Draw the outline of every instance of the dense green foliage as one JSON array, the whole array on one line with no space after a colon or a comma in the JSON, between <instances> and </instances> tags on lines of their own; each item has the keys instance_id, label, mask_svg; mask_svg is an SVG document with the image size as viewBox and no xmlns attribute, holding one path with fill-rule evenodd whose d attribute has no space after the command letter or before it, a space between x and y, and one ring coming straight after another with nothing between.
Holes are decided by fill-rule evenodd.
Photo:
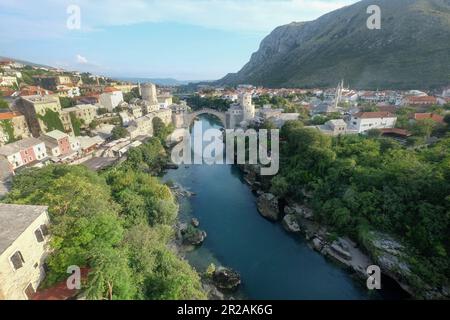
<instances>
[{"instance_id":1,"label":"dense green foliage","mask_svg":"<svg viewBox=\"0 0 450 320\"><path fill-rule=\"evenodd\" d=\"M2 92L0 92L0 109L9 109L9 105L8 104L2 97Z\"/></svg>"},{"instance_id":2,"label":"dense green foliage","mask_svg":"<svg viewBox=\"0 0 450 320\"><path fill-rule=\"evenodd\" d=\"M191 267L167 247L173 236L172 225L176 217L178 208L170 189L142 170L144 167L158 170L153 161L164 155L164 150L157 139L152 139L149 143L139 148L135 153L143 156L132 156L126 162L99 175L81 166L48 166L41 169L32 169L24 171L15 177L12 190L4 202L8 203L48 205L51 222L51 246L53 251L47 261L49 270L45 284L50 285L67 277L66 268L71 265L85 266L90 269L89 279L85 286L87 297L93 299L205 299L199 277Z\"/></svg>"},{"instance_id":3,"label":"dense green foliage","mask_svg":"<svg viewBox=\"0 0 450 320\"><path fill-rule=\"evenodd\" d=\"M130 101L136 98L142 98L140 94L139 93L139 88L135 87L130 92L124 93L124 100L125 102L130 103Z\"/></svg>"},{"instance_id":4,"label":"dense green foliage","mask_svg":"<svg viewBox=\"0 0 450 320\"><path fill-rule=\"evenodd\" d=\"M8 119L6 120L4 120L0 121L0 126L2 130L8 137L7 143L11 143L16 141L16 139L14 131L14 127L12 121L13 120Z\"/></svg>"},{"instance_id":5,"label":"dense green foliage","mask_svg":"<svg viewBox=\"0 0 450 320\"><path fill-rule=\"evenodd\" d=\"M186 99L187 104L195 111L198 110L205 108L208 108L220 111L226 111L230 108L231 102L217 97L200 97L199 95L195 95Z\"/></svg>"},{"instance_id":6,"label":"dense green foliage","mask_svg":"<svg viewBox=\"0 0 450 320\"><path fill-rule=\"evenodd\" d=\"M81 127L82 127L84 123L83 119L78 119L75 113L71 111L70 116L72 126L75 136L80 136L81 134Z\"/></svg>"},{"instance_id":7,"label":"dense green foliage","mask_svg":"<svg viewBox=\"0 0 450 320\"><path fill-rule=\"evenodd\" d=\"M47 128L47 131L60 130L58 131L64 132L64 127L61 120L59 116L59 113L49 109L46 109L46 113L42 116L43 115L38 115L38 118L42 120Z\"/></svg>"},{"instance_id":8,"label":"dense green foliage","mask_svg":"<svg viewBox=\"0 0 450 320\"><path fill-rule=\"evenodd\" d=\"M174 127L173 124L165 125L163 121L160 118L156 117L152 119L153 131L153 136L157 138L164 144L168 136L174 131Z\"/></svg>"},{"instance_id":9,"label":"dense green foliage","mask_svg":"<svg viewBox=\"0 0 450 320\"><path fill-rule=\"evenodd\" d=\"M128 135L128 131L123 127L119 125L119 126L114 127L112 131L112 138L115 140L127 137Z\"/></svg>"},{"instance_id":10,"label":"dense green foliage","mask_svg":"<svg viewBox=\"0 0 450 320\"><path fill-rule=\"evenodd\" d=\"M450 135L426 149L414 150L405 149L393 140L378 137L346 136L331 138L311 129L304 128L300 122L288 122L282 129L281 135L284 140L281 150L281 173L272 181L272 191L282 197L287 197L306 202L312 206L319 221L327 224L339 233L351 236L355 239L363 242L368 230L377 230L393 235L408 245L410 263L414 266L416 272L430 285L440 285L449 282L450 271Z\"/></svg>"},{"instance_id":11,"label":"dense green foliage","mask_svg":"<svg viewBox=\"0 0 450 320\"><path fill-rule=\"evenodd\" d=\"M62 108L70 108L75 106L76 104L76 103L75 99L68 97L59 97L60 103Z\"/></svg>"}]
</instances>

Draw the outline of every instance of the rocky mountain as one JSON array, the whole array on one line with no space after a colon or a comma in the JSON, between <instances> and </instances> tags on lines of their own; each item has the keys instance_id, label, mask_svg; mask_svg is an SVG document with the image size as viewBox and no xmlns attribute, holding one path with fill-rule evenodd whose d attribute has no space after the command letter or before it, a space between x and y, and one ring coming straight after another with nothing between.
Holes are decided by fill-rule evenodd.
<instances>
[{"instance_id":1,"label":"rocky mountain","mask_svg":"<svg viewBox=\"0 0 450 320\"><path fill-rule=\"evenodd\" d=\"M277 28L263 40L258 51L252 55L251 60L237 73L228 75L218 82L225 85L247 84L262 85L270 87L321 87L336 86L341 79L353 87L370 89L397 88L401 89L418 88L426 89L444 86L450 84L450 0L363 0L353 5L345 7L327 14L313 21L288 24ZM378 5L381 9L381 30L371 30L366 27L369 16L366 9L371 5Z\"/></svg>"}]
</instances>

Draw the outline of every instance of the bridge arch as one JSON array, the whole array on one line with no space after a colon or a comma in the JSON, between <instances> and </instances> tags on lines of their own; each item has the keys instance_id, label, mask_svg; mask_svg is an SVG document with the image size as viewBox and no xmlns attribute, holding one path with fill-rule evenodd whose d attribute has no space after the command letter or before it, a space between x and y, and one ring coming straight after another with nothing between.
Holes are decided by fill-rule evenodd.
<instances>
[{"instance_id":1,"label":"bridge arch","mask_svg":"<svg viewBox=\"0 0 450 320\"><path fill-rule=\"evenodd\" d=\"M194 120L194 119L203 114L210 114L216 116L221 122L225 129L226 127L226 116L224 112L221 112L213 109L207 108L203 108L205 109L198 110L187 114L186 121L186 126L190 126Z\"/></svg>"}]
</instances>

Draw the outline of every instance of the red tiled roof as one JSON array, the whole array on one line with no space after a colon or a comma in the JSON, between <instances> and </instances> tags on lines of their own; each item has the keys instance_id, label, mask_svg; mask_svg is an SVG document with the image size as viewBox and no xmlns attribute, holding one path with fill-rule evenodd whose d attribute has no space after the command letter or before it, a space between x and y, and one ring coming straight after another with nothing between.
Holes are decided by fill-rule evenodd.
<instances>
[{"instance_id":1,"label":"red tiled roof","mask_svg":"<svg viewBox=\"0 0 450 320\"><path fill-rule=\"evenodd\" d=\"M120 90L114 87L107 87L102 91L105 93L109 93L113 92L120 91Z\"/></svg>"},{"instance_id":2,"label":"red tiled roof","mask_svg":"<svg viewBox=\"0 0 450 320\"><path fill-rule=\"evenodd\" d=\"M0 113L0 120L9 120L22 115L21 113L17 112L3 112L5 113Z\"/></svg>"},{"instance_id":3,"label":"red tiled roof","mask_svg":"<svg viewBox=\"0 0 450 320\"><path fill-rule=\"evenodd\" d=\"M355 113L354 117L361 118L369 119L370 118L390 118L395 117L394 115L389 112L360 112L356 114Z\"/></svg>"},{"instance_id":4,"label":"red tiled roof","mask_svg":"<svg viewBox=\"0 0 450 320\"><path fill-rule=\"evenodd\" d=\"M4 97L8 97L12 95L13 93L14 95L15 90L12 89L7 87L0 87L0 91L2 96Z\"/></svg>"},{"instance_id":5,"label":"red tiled roof","mask_svg":"<svg viewBox=\"0 0 450 320\"><path fill-rule=\"evenodd\" d=\"M411 97L407 97L408 102L411 103L437 103L437 98L436 98L432 96L409 96Z\"/></svg>"},{"instance_id":6,"label":"red tiled roof","mask_svg":"<svg viewBox=\"0 0 450 320\"><path fill-rule=\"evenodd\" d=\"M53 94L53 92L49 90L44 89L40 87L34 86L27 86L23 88L22 88L20 92L20 95L23 96L42 95L44 95L49 94L49 95Z\"/></svg>"},{"instance_id":7,"label":"red tiled roof","mask_svg":"<svg viewBox=\"0 0 450 320\"><path fill-rule=\"evenodd\" d=\"M57 284L51 287L35 293L31 300L68 300L76 296L79 292L79 290L72 290L67 287L66 279ZM86 268L81 268L81 276L82 282L86 282L90 270Z\"/></svg>"},{"instance_id":8,"label":"red tiled roof","mask_svg":"<svg viewBox=\"0 0 450 320\"><path fill-rule=\"evenodd\" d=\"M444 117L433 113L415 113L414 115L414 119L417 120L421 120L430 119L436 122L443 123L444 123Z\"/></svg>"},{"instance_id":9,"label":"red tiled roof","mask_svg":"<svg viewBox=\"0 0 450 320\"><path fill-rule=\"evenodd\" d=\"M396 111L396 107L391 105L382 105L378 106L378 109L382 112L386 112L393 113L393 115Z\"/></svg>"}]
</instances>

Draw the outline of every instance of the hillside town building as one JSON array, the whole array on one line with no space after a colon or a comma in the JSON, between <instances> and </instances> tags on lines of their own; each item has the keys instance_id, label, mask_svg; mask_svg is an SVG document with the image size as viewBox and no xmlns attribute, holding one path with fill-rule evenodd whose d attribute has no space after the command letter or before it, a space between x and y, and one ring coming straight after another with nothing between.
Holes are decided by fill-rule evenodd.
<instances>
[{"instance_id":1,"label":"hillside town building","mask_svg":"<svg viewBox=\"0 0 450 320\"><path fill-rule=\"evenodd\" d=\"M49 239L49 218L46 206L33 206L4 204L0 204L0 300L31 300L45 276L45 260L49 251L48 245Z\"/></svg>"}]
</instances>

